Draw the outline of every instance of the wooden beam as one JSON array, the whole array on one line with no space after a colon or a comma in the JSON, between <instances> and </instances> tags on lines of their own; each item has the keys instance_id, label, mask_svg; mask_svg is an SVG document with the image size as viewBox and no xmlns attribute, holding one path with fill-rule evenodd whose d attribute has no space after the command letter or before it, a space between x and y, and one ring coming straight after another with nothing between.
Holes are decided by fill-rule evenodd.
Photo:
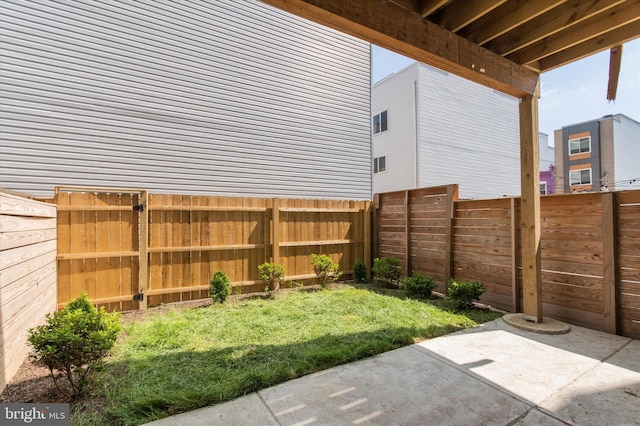
<instances>
[{"instance_id":1,"label":"wooden beam","mask_svg":"<svg viewBox=\"0 0 640 426\"><path fill-rule=\"evenodd\" d=\"M520 223L522 248L523 298L523 310L525 319L539 323L543 321L542 306L541 262L540 241L541 232L540 223L539 165L538 124L538 97L534 95L527 95L521 99L519 107L520 129L521 183L521 219Z\"/></svg>"},{"instance_id":2,"label":"wooden beam","mask_svg":"<svg viewBox=\"0 0 640 426\"><path fill-rule=\"evenodd\" d=\"M407 276L412 276L411 247L411 205L411 201L410 199L411 195L410 191L406 190L404 198L404 209L405 231L405 235L406 239L405 242L406 264L406 272Z\"/></svg>"},{"instance_id":3,"label":"wooden beam","mask_svg":"<svg viewBox=\"0 0 640 426\"><path fill-rule=\"evenodd\" d=\"M510 206L511 212L511 268L512 278L511 276L512 284L512 312L520 312L521 308L520 304L520 300L518 276L518 234L519 236L518 227L518 209L519 201L516 197L512 197Z\"/></svg>"},{"instance_id":4,"label":"wooden beam","mask_svg":"<svg viewBox=\"0 0 640 426\"><path fill-rule=\"evenodd\" d=\"M425 18L432 14L445 5L450 1L448 0L421 0L421 8L420 13L423 18Z\"/></svg>"},{"instance_id":5,"label":"wooden beam","mask_svg":"<svg viewBox=\"0 0 640 426\"><path fill-rule=\"evenodd\" d=\"M280 231L280 201L277 197L272 200L272 257L271 262L276 263L280 263Z\"/></svg>"},{"instance_id":6,"label":"wooden beam","mask_svg":"<svg viewBox=\"0 0 640 426\"><path fill-rule=\"evenodd\" d=\"M391 3L393 3L413 13L419 14L421 10L420 0L385 0Z\"/></svg>"},{"instance_id":7,"label":"wooden beam","mask_svg":"<svg viewBox=\"0 0 640 426\"><path fill-rule=\"evenodd\" d=\"M614 6L624 3L624 0L602 0L597 2L575 1L565 3L544 14L537 17L527 22L513 30L487 43L485 47L492 51L497 52L503 55L507 55L521 49L555 33L575 25Z\"/></svg>"},{"instance_id":8,"label":"wooden beam","mask_svg":"<svg viewBox=\"0 0 640 426\"><path fill-rule=\"evenodd\" d=\"M539 60L539 68L541 72L545 72L596 53L637 38L640 33L640 19L627 25L589 40L571 48L564 50L553 55Z\"/></svg>"},{"instance_id":9,"label":"wooden beam","mask_svg":"<svg viewBox=\"0 0 640 426\"><path fill-rule=\"evenodd\" d=\"M442 27L454 32L458 31L467 25L479 19L506 2L506 0L468 0L464 2L455 2L433 16L431 21Z\"/></svg>"},{"instance_id":10,"label":"wooden beam","mask_svg":"<svg viewBox=\"0 0 640 426\"><path fill-rule=\"evenodd\" d=\"M620 41L616 42L620 37L613 37L610 44L601 47L598 51L604 50L635 37L640 33L640 2L636 2L621 5L594 16L582 22L579 27L569 27L546 38L539 42L508 55L508 58L520 64L525 64L533 62L557 53L561 54L562 59L554 61L561 65L579 56L565 53L572 47L584 45L581 51L583 57L596 52L584 49L599 49L598 43L587 43L598 36L604 37L608 33L612 33L615 29L627 27L627 34Z\"/></svg>"},{"instance_id":11,"label":"wooden beam","mask_svg":"<svg viewBox=\"0 0 640 426\"><path fill-rule=\"evenodd\" d=\"M364 259L363 260L367 268L367 271L370 271L371 267L372 256L371 255L372 251L371 230L371 203L365 200L364 204L363 215L364 240L363 255Z\"/></svg>"},{"instance_id":12,"label":"wooden beam","mask_svg":"<svg viewBox=\"0 0 640 426\"><path fill-rule=\"evenodd\" d=\"M527 2L507 2L487 15L473 22L459 34L473 42L482 45L531 20L553 9L557 6L567 1L565 0L538 0Z\"/></svg>"},{"instance_id":13,"label":"wooden beam","mask_svg":"<svg viewBox=\"0 0 640 426\"><path fill-rule=\"evenodd\" d=\"M143 210L139 214L139 268L139 291L143 296L139 304L139 309L146 310L148 306L148 294L146 294L148 289L148 246L149 238L148 234L149 220L149 197L147 191L140 191L140 202L143 206Z\"/></svg>"},{"instance_id":14,"label":"wooden beam","mask_svg":"<svg viewBox=\"0 0 640 426\"><path fill-rule=\"evenodd\" d=\"M609 76L607 92L607 100L614 101L616 98L618 83L620 71L623 46L619 45L611 48L610 55Z\"/></svg>"},{"instance_id":15,"label":"wooden beam","mask_svg":"<svg viewBox=\"0 0 640 426\"><path fill-rule=\"evenodd\" d=\"M530 70L498 55L444 29L392 3L376 1L310 0L261 0L264 2L297 15L354 36L451 73L516 97L521 97L534 92L539 76Z\"/></svg>"}]
</instances>

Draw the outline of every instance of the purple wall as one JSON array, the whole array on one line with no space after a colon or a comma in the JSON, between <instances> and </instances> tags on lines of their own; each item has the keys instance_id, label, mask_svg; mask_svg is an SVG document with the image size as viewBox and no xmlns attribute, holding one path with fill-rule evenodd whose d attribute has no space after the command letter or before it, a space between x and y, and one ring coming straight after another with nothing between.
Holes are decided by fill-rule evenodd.
<instances>
[{"instance_id":1,"label":"purple wall","mask_svg":"<svg viewBox=\"0 0 640 426\"><path fill-rule=\"evenodd\" d=\"M540 182L546 182L547 194L553 194L554 192L554 166L550 165L548 171L541 171L540 174Z\"/></svg>"}]
</instances>

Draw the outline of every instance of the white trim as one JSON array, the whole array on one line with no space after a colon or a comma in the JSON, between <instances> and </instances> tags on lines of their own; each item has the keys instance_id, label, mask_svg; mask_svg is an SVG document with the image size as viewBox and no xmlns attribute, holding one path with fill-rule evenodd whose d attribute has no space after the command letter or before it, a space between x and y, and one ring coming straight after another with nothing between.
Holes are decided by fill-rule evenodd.
<instances>
[{"instance_id":1,"label":"white trim","mask_svg":"<svg viewBox=\"0 0 640 426\"><path fill-rule=\"evenodd\" d=\"M569 174L570 186L574 186L591 185L593 184L592 168L587 168L571 170L570 169ZM589 172L589 182L587 183L582 183L584 182L573 184L575 183L572 183L573 179L571 178L572 173L585 171L583 170L588 170Z\"/></svg>"},{"instance_id":2,"label":"white trim","mask_svg":"<svg viewBox=\"0 0 640 426\"><path fill-rule=\"evenodd\" d=\"M590 153L592 152L591 145L591 136L586 136L588 137L582 137L570 139L568 141L568 150L569 156L579 155L581 154ZM573 142L577 141L580 146L580 142L584 139L587 139L589 142L589 147L588 151L580 151L576 153L571 153L571 142Z\"/></svg>"}]
</instances>

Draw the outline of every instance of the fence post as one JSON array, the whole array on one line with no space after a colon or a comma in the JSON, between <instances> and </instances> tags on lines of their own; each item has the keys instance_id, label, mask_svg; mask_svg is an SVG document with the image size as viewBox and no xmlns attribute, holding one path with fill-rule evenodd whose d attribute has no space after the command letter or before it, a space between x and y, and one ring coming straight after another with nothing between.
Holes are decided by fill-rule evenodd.
<instances>
[{"instance_id":1,"label":"fence post","mask_svg":"<svg viewBox=\"0 0 640 426\"><path fill-rule=\"evenodd\" d=\"M379 233L378 214L378 210L380 207L380 198L379 194L374 194L373 199L373 205L371 206L372 210L373 230L373 246L372 251L374 259L375 258L379 257Z\"/></svg>"},{"instance_id":2,"label":"fence post","mask_svg":"<svg viewBox=\"0 0 640 426\"><path fill-rule=\"evenodd\" d=\"M140 203L143 207L141 212L139 214L140 234L139 251L139 291L142 295L142 299L139 304L139 309L146 310L148 306L148 296L147 292L148 282L148 237L149 215L149 202L148 192L144 190L140 192Z\"/></svg>"},{"instance_id":3,"label":"fence post","mask_svg":"<svg viewBox=\"0 0 640 426\"><path fill-rule=\"evenodd\" d=\"M280 230L280 201L278 198L274 198L272 202L272 234L272 245L273 243L272 252L272 263L279 263Z\"/></svg>"},{"instance_id":4,"label":"fence post","mask_svg":"<svg viewBox=\"0 0 640 426\"><path fill-rule=\"evenodd\" d=\"M366 201L363 202L364 226L364 236L363 259L368 271L370 270L371 266L371 207L371 202Z\"/></svg>"},{"instance_id":5,"label":"fence post","mask_svg":"<svg viewBox=\"0 0 640 426\"><path fill-rule=\"evenodd\" d=\"M406 260L406 270L407 276L411 276L412 272L411 257L411 227L410 223L411 217L410 208L410 191L406 190L405 193L404 204L405 226L405 230L406 242L405 246Z\"/></svg>"},{"instance_id":6,"label":"fence post","mask_svg":"<svg viewBox=\"0 0 640 426\"><path fill-rule=\"evenodd\" d=\"M453 243L454 235L454 216L455 212L454 203L458 198L458 185L448 185L446 195L446 207L445 244L445 262L444 260L445 273L444 294L448 297L448 282L453 276L453 259L454 241Z\"/></svg>"},{"instance_id":7,"label":"fence post","mask_svg":"<svg viewBox=\"0 0 640 426\"><path fill-rule=\"evenodd\" d=\"M617 334L616 289L616 272L617 268L616 261L616 202L615 193L611 192L605 192L601 194L602 214L603 264L603 283L604 319L606 331L613 334Z\"/></svg>"},{"instance_id":8,"label":"fence post","mask_svg":"<svg viewBox=\"0 0 640 426\"><path fill-rule=\"evenodd\" d=\"M510 205L511 207L511 258L512 280L512 312L520 312L521 310L519 293L518 272L518 229L519 219L517 215L517 209L516 198L512 196Z\"/></svg>"}]
</instances>

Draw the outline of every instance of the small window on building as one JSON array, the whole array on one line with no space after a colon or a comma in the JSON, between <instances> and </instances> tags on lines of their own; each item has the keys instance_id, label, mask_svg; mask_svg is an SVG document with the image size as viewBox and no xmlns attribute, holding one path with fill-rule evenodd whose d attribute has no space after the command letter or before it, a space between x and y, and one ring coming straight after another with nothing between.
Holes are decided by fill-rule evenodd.
<instances>
[{"instance_id":1,"label":"small window on building","mask_svg":"<svg viewBox=\"0 0 640 426\"><path fill-rule=\"evenodd\" d=\"M589 169L573 170L570 171L570 182L571 186L578 185L590 185L592 182L592 175L591 177L592 171L590 167Z\"/></svg>"},{"instance_id":2,"label":"small window on building","mask_svg":"<svg viewBox=\"0 0 640 426\"><path fill-rule=\"evenodd\" d=\"M376 134L386 131L388 128L387 116L387 112L386 110L382 112L373 116L373 133Z\"/></svg>"},{"instance_id":3,"label":"small window on building","mask_svg":"<svg viewBox=\"0 0 640 426\"><path fill-rule=\"evenodd\" d=\"M378 157L374 158L374 173L377 173L386 171L386 156L380 156L382 157Z\"/></svg>"},{"instance_id":4,"label":"small window on building","mask_svg":"<svg viewBox=\"0 0 640 426\"><path fill-rule=\"evenodd\" d=\"M590 141L591 143L590 137L582 137L584 138L569 139L569 147L570 155L574 155L579 154L591 152L590 145Z\"/></svg>"},{"instance_id":5,"label":"small window on building","mask_svg":"<svg viewBox=\"0 0 640 426\"><path fill-rule=\"evenodd\" d=\"M540 195L546 195L547 193L547 182L540 182Z\"/></svg>"}]
</instances>

